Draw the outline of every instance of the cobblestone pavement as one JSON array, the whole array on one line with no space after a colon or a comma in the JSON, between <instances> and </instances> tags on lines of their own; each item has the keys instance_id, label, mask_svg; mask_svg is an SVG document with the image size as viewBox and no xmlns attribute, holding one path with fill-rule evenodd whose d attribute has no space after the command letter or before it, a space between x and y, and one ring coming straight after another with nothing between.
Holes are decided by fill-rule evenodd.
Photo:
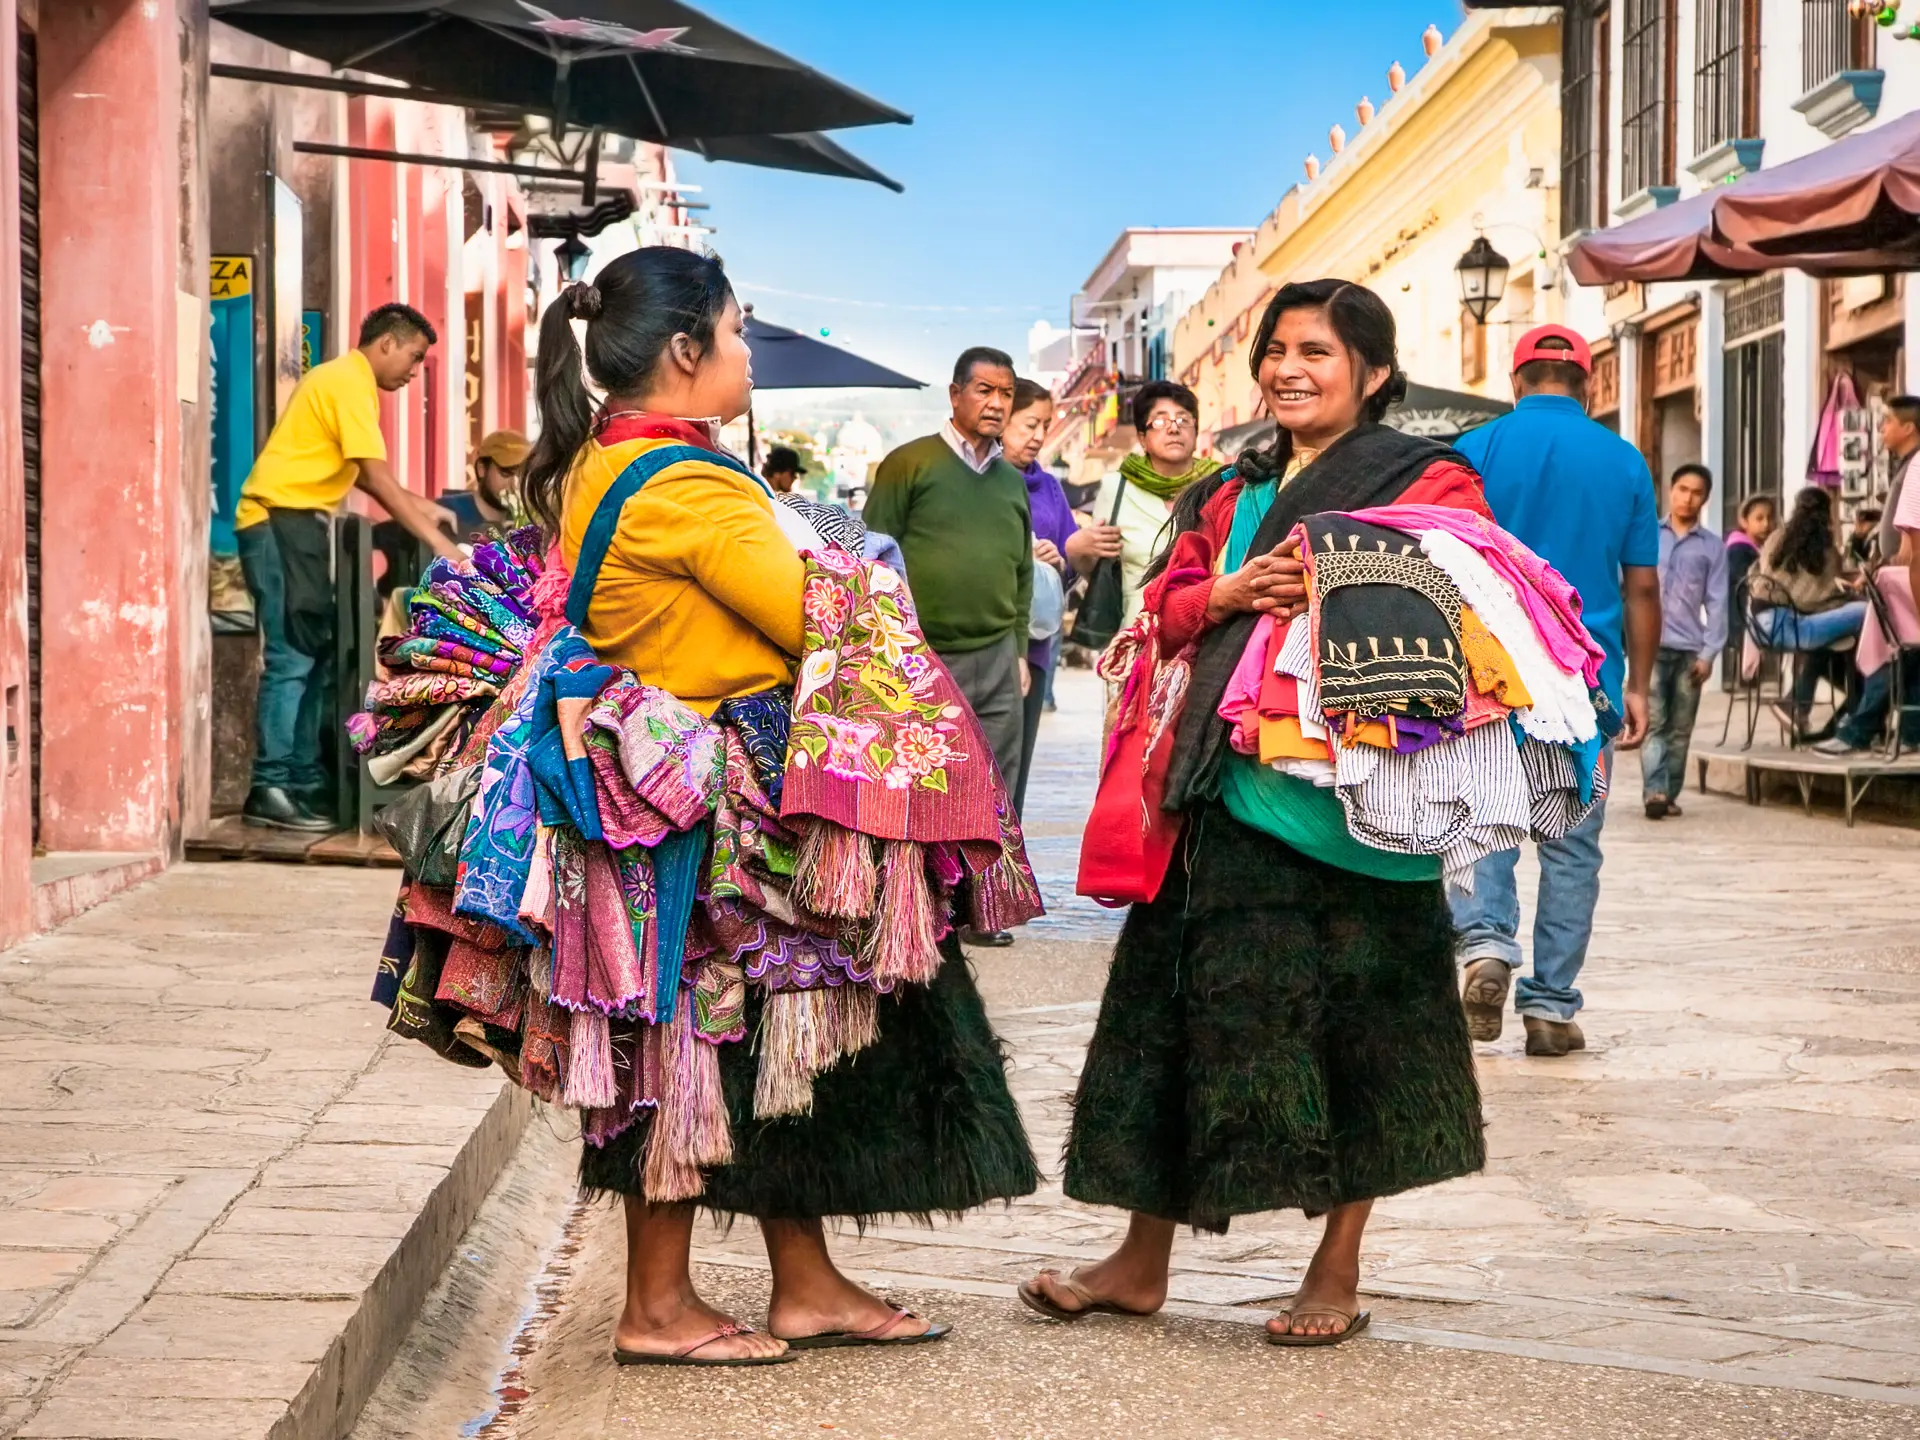
<instances>
[{"instance_id":1,"label":"cobblestone pavement","mask_svg":"<svg viewBox=\"0 0 1920 1440\"><path fill-rule=\"evenodd\" d=\"M1579 1436L1914 1435L1920 1393L1920 955L1906 914L1920 835L1690 796L1685 818L1651 824L1629 803L1611 816L1604 900L1585 984L1589 1051L1557 1062L1524 1059L1517 1026L1478 1053L1493 1157L1485 1174L1381 1203L1369 1235L1364 1290L1375 1317L1372 1338L1328 1355L1284 1358L1259 1346L1258 1325L1299 1276L1316 1231L1296 1214L1237 1220L1229 1236L1180 1239L1168 1314L1154 1321L1054 1326L1025 1317L1010 1290L1036 1267L1098 1257L1117 1239L1124 1217L1066 1201L1058 1187L1058 1155L1118 916L1071 897L1075 842L1092 793L1096 694L1088 675L1067 675L1044 733L1030 837L1053 911L1009 951L974 954L991 1011L1013 1054L1014 1084L1050 1180L1035 1197L928 1228L884 1224L835 1239L843 1265L889 1293L961 1323L961 1334L935 1352L811 1358L772 1375L613 1373L605 1358L621 1263L620 1226L606 1207L546 1211L551 1242L539 1300L513 1338L514 1367L491 1403L471 1386L448 1407L483 1437L781 1435L836 1430L863 1436L1085 1435L1148 1434L1295 1433L1414 1435L1443 1404L1447 1432ZM752 1318L764 1312L764 1255L750 1225L701 1236L702 1285ZM484 1241L466 1247L477 1273L461 1283L496 1287L500 1315L525 1314L524 1281L491 1265ZM414 1368L410 1401L363 1435L385 1436L433 1390ZM496 1363L502 1333L467 1314L455 1328L483 1336ZM522 1163L571 1165L568 1146L536 1129L549 1158ZM452 1365L445 1334L429 1369ZM1630 761L1618 790L1638 795ZM528 1233L518 1214L499 1233Z\"/></svg>"}]
</instances>

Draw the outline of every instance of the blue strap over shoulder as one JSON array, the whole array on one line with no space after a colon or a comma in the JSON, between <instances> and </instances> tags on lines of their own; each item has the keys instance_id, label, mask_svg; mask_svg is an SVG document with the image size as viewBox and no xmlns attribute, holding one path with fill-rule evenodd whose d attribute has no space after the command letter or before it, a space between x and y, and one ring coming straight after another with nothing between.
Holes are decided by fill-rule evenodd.
<instances>
[{"instance_id":1,"label":"blue strap over shoulder","mask_svg":"<svg viewBox=\"0 0 1920 1440\"><path fill-rule=\"evenodd\" d=\"M690 445L664 445L638 456L624 469L600 501L588 525L575 566L566 606L566 618L575 628L584 629L597 578L615 534L625 504L661 471L682 462L697 461L736 471L772 494L765 480L732 456Z\"/></svg>"}]
</instances>

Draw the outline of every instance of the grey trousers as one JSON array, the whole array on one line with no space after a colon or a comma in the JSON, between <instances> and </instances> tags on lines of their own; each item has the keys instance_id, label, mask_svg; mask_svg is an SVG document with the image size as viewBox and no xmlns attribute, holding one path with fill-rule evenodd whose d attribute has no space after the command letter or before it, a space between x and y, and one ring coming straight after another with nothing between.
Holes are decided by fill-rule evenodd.
<instances>
[{"instance_id":1,"label":"grey trousers","mask_svg":"<svg viewBox=\"0 0 1920 1440\"><path fill-rule=\"evenodd\" d=\"M1019 678L1025 662L1023 639L1010 634L1002 640L979 650L960 652L938 652L977 717L992 748L1003 780L1011 787L1019 774L1022 754L1023 709Z\"/></svg>"}]
</instances>

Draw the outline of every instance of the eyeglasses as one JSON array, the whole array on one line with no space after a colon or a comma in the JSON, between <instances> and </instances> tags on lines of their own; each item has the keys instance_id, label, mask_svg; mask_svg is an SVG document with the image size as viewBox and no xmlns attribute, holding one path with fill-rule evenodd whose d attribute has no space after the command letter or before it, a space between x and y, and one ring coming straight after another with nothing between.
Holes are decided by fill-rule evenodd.
<instances>
[{"instance_id":1,"label":"eyeglasses","mask_svg":"<svg viewBox=\"0 0 1920 1440\"><path fill-rule=\"evenodd\" d=\"M1152 431L1164 431L1172 433L1179 433L1195 428L1196 421L1189 415L1183 412L1175 414L1160 414L1149 419L1146 428Z\"/></svg>"}]
</instances>

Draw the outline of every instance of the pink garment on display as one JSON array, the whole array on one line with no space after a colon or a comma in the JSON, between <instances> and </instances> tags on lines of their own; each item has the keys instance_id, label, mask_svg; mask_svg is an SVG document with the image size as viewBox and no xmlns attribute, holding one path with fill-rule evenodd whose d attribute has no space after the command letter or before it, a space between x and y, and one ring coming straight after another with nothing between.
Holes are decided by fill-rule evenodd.
<instances>
[{"instance_id":1,"label":"pink garment on display","mask_svg":"<svg viewBox=\"0 0 1920 1440\"><path fill-rule=\"evenodd\" d=\"M1597 686L1604 652L1580 620L1581 604L1577 592L1557 571L1507 532L1472 511L1438 506L1396 505L1351 512L1355 520L1415 534L1429 530L1443 530L1473 547L1514 590L1551 658L1565 673L1580 673L1589 687Z\"/></svg>"},{"instance_id":2,"label":"pink garment on display","mask_svg":"<svg viewBox=\"0 0 1920 1440\"><path fill-rule=\"evenodd\" d=\"M1916 607L1909 571L1905 565L1895 564L1879 570L1874 581L1884 597L1900 643L1907 645L1920 645L1920 608ZM1856 654L1857 668L1862 675L1872 676L1892 659L1892 646L1870 609L1863 624Z\"/></svg>"},{"instance_id":3,"label":"pink garment on display","mask_svg":"<svg viewBox=\"0 0 1920 1440\"><path fill-rule=\"evenodd\" d=\"M1262 615L1257 622L1237 667L1228 683L1217 713L1232 726L1230 745L1242 754L1258 755L1259 750L1258 726L1259 718L1259 698L1274 630L1274 621L1272 615Z\"/></svg>"}]
</instances>

